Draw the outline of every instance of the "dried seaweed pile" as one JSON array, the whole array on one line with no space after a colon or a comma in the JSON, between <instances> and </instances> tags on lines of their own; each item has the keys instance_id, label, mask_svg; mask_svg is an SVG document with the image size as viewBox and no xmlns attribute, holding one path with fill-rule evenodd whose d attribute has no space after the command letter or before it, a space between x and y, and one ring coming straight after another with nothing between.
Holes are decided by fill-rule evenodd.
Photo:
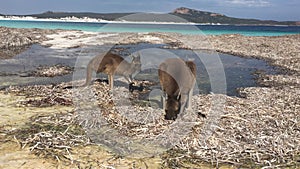
<instances>
[{"instance_id":1,"label":"dried seaweed pile","mask_svg":"<svg viewBox=\"0 0 300 169\"><path fill-rule=\"evenodd\" d=\"M271 63L275 65L283 68L290 73L300 72L300 55L299 51L300 41L300 35L291 35L271 37L259 37L236 35L222 35L220 36L210 36L209 39L214 47L215 50L225 53L228 53L239 56L253 57L266 60L271 61Z\"/></svg>"},{"instance_id":2,"label":"dried seaweed pile","mask_svg":"<svg viewBox=\"0 0 300 169\"><path fill-rule=\"evenodd\" d=\"M30 151L39 156L53 158L59 161L63 161L67 163L71 162L72 163L77 161L73 159L72 152L73 148L80 145L84 146L91 143L89 139L82 128L77 122L77 118L74 112L62 113L55 114L45 114L31 117L30 122L26 123L24 128L19 129L12 131L11 135L15 136L20 143L22 148L29 147ZM20 87L14 86L10 87L5 91L20 96L25 96L25 100L17 102L19 106L46 107L57 105L64 105L68 106L73 105L71 89L68 88L72 85L68 83L64 83L59 85L40 85Z\"/></svg>"},{"instance_id":3,"label":"dried seaweed pile","mask_svg":"<svg viewBox=\"0 0 300 169\"><path fill-rule=\"evenodd\" d=\"M12 57L20 53L26 49L29 46L35 43L38 43L48 39L46 36L48 34L53 34L60 31L56 30L52 30L34 29L20 29L14 28L0 27L0 39L1 37L0 46L0 50L1 48L0 55L0 59L4 58L5 59L11 58Z\"/></svg>"},{"instance_id":4,"label":"dried seaweed pile","mask_svg":"<svg viewBox=\"0 0 300 169\"><path fill-rule=\"evenodd\" d=\"M72 68L68 66L57 64L58 65L50 66L42 66L38 67L36 71L34 71L32 75L34 76L45 77L49 77L60 76L72 73L73 72L73 68Z\"/></svg>"},{"instance_id":5,"label":"dried seaweed pile","mask_svg":"<svg viewBox=\"0 0 300 169\"><path fill-rule=\"evenodd\" d=\"M179 147L183 150L190 150L184 156L191 161L205 161L214 164L227 163L231 164L250 167L250 166L273 167L300 166L300 118L299 114L300 110L300 89L286 87L279 90L274 88L247 88L241 91L242 95L247 98L236 98L226 97L225 113L221 117L214 133L206 140L198 140L201 136L203 128L199 126L194 127L194 133L186 138L185 142Z\"/></svg>"},{"instance_id":6,"label":"dried seaweed pile","mask_svg":"<svg viewBox=\"0 0 300 169\"><path fill-rule=\"evenodd\" d=\"M295 73L299 76L300 66L300 55L299 51L300 41L300 35L290 35L269 37L255 36L245 36L237 34L223 35L212 35L208 36L200 35L184 35L177 33L150 33L144 34L139 39L147 39L151 43L157 43L155 40L156 38L164 43L169 44L175 48L179 48L197 50L208 50L231 54L237 56L250 57L267 60L273 65L283 68L286 72L290 73ZM140 42L134 38L128 38L128 42L134 43L135 41Z\"/></svg>"},{"instance_id":7,"label":"dried seaweed pile","mask_svg":"<svg viewBox=\"0 0 300 169\"><path fill-rule=\"evenodd\" d=\"M210 118L204 118L199 116L195 118L195 122L190 131L181 140L174 142L174 146L178 148L180 152L185 152L184 154L180 153L186 160L195 163L200 161L215 164L226 163L244 166L273 166L285 164L286 166L295 165L299 162L300 148L300 118L298 114L300 111L299 88L286 86L278 88L247 88L240 91L241 95L245 98L235 98L224 96L226 98L225 111L218 121L216 129L212 135L205 140L200 139L204 129L203 125ZM95 82L92 86L76 89L77 93L72 96L65 93L68 89L62 89L64 85L57 89L54 87L49 86L44 89L34 87L29 90L24 87L24 91L30 92L47 90L51 89L51 93L64 93L65 98L79 98L80 104L76 111L76 120L80 122L82 127L89 132L89 137L96 133L90 132L94 129L98 130L108 125L113 130L117 131L117 135L112 135L107 139L117 140L123 137L141 139L151 139L156 138L179 123L163 120L163 110L149 107L150 104L139 104L131 99L137 97L135 92L132 96L125 87L116 87L113 93L109 92L107 84L100 82ZM194 111L209 116L213 97L213 95L197 95L193 97ZM44 137L53 137L54 140L58 136L54 134L49 135L40 133ZM32 143L38 144L39 139L32 139ZM87 97L83 97L84 94L90 95ZM97 139L92 141L99 143ZM21 91L11 90L17 92Z\"/></svg>"},{"instance_id":8,"label":"dried seaweed pile","mask_svg":"<svg viewBox=\"0 0 300 169\"><path fill-rule=\"evenodd\" d=\"M272 87L286 86L290 86L298 88L300 88L300 80L299 76L295 75L261 75L258 80L258 83L263 86L268 87Z\"/></svg>"},{"instance_id":9,"label":"dried seaweed pile","mask_svg":"<svg viewBox=\"0 0 300 169\"><path fill-rule=\"evenodd\" d=\"M116 153L138 157L144 157L144 152L152 153L163 152L160 150L174 146L181 141L181 138L188 135L191 131L191 126L203 124L203 118L197 118L197 114L192 112L187 114L182 118L178 119L177 122L169 121L164 119L164 112L161 108L151 107L150 101L144 100L140 103L133 99L137 96L128 92L128 89L121 87L116 87L112 93L109 92L107 84L95 82L91 87L82 88L75 94L74 98L80 99L74 103L77 107L76 112L80 123L84 127L92 141L98 144L105 145L113 148ZM156 149L152 148L157 145Z\"/></svg>"},{"instance_id":10,"label":"dried seaweed pile","mask_svg":"<svg viewBox=\"0 0 300 169\"><path fill-rule=\"evenodd\" d=\"M31 118L31 122L26 125L26 128L16 130L11 134L16 136L16 137L20 142L22 148L29 146L30 151L39 156L53 158L59 161L74 162L72 155L72 148L76 146L90 144L89 138L85 136L85 131L77 124L73 112L68 113L63 113L51 115L42 115Z\"/></svg>"},{"instance_id":11,"label":"dried seaweed pile","mask_svg":"<svg viewBox=\"0 0 300 169\"><path fill-rule=\"evenodd\" d=\"M79 89L80 90L75 94L75 98L79 98L78 102L82 103L86 101L86 104L82 106L76 107L80 109L78 110L79 116L82 114L81 121L86 121L81 124L86 124L85 127L97 127L97 125L91 125L92 123L96 124L95 122L91 122L95 118L91 114L98 111L98 114L96 113L99 118L102 117L104 118L106 122L116 129L122 134L129 136L148 137L145 135L156 133L170 123L167 121L163 120L163 111L160 109L155 109L147 106L150 105L141 103L147 101L136 102L135 98L138 97L136 93L132 94L127 91L129 90L123 87L118 87L114 89L113 93L109 92L108 84L104 83L95 82L92 87L85 88ZM94 105L97 104L97 107L90 106L87 104L92 102L95 102ZM87 97L83 97L84 94L90 95ZM92 116L87 115L89 114Z\"/></svg>"},{"instance_id":12,"label":"dried seaweed pile","mask_svg":"<svg viewBox=\"0 0 300 169\"><path fill-rule=\"evenodd\" d=\"M0 48L5 48L22 46L40 42L47 39L45 35L48 34L52 34L58 32L57 30L53 30L35 29L20 29L16 28L0 27L0 33L2 41L0 43Z\"/></svg>"},{"instance_id":13,"label":"dried seaweed pile","mask_svg":"<svg viewBox=\"0 0 300 169\"><path fill-rule=\"evenodd\" d=\"M23 106L44 107L56 105L71 105L73 104L72 99L72 94L71 89L64 89L65 86L70 86L67 84L61 84L59 85L42 85L28 86L22 87L16 86L12 86L6 89L7 91L8 92L13 93L20 96L25 96L25 100L19 102L19 104Z\"/></svg>"},{"instance_id":14,"label":"dried seaweed pile","mask_svg":"<svg viewBox=\"0 0 300 169\"><path fill-rule=\"evenodd\" d=\"M195 122L190 131L173 145L177 148L178 154L171 152L172 158L164 157L166 165L181 166L183 162L195 163L206 162L216 165L226 163L243 166L294 166L300 163L300 117L298 113L300 109L300 89L296 86L279 86L270 88L247 88L239 91L244 98L235 98L223 96L226 100L225 111L221 116L217 124L216 129L206 140L200 140L205 124L209 118L198 117L194 118ZM165 132L179 123L163 120L163 110L149 107L150 104L140 105L130 99L137 98L136 93L131 95L125 87L117 87L112 94L105 83L95 82L92 86L73 89L64 88L67 84L52 86L11 87L7 91L33 98L47 98L49 94L57 97L61 95L67 100L75 99L75 103L84 105L77 107L75 119L71 114L48 116L41 116L33 119L32 126L25 133L31 133L27 136L22 136L23 144L30 145L32 150L39 155L50 156L61 159L72 161L71 148L76 145L88 143L83 134L76 135L74 129L89 131L89 137L94 134L91 129L99 130L106 125L118 132L116 136L105 132L111 137L107 139L117 140L123 137L142 139L156 138ZM195 95L193 99L193 110L209 117L214 95ZM77 137L86 141L75 141ZM80 122L81 126L73 127ZM82 97L85 93L89 97ZM75 98L80 98L78 103ZM76 92L73 96L71 91ZM294 82L292 78L289 82ZM24 103L25 107L29 103ZM45 104L49 106L54 104ZM91 140L97 142L99 140ZM180 158L181 160L173 160Z\"/></svg>"}]
</instances>

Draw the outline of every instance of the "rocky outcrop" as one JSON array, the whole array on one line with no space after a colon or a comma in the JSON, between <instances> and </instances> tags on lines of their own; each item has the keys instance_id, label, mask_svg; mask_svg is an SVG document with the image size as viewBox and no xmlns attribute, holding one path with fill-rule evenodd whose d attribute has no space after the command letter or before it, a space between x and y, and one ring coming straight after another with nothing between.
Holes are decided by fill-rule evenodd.
<instances>
[{"instance_id":1,"label":"rocky outcrop","mask_svg":"<svg viewBox=\"0 0 300 169\"><path fill-rule=\"evenodd\" d=\"M173 13L184 14L190 14L190 9L182 7L180 8L178 8L173 11Z\"/></svg>"}]
</instances>

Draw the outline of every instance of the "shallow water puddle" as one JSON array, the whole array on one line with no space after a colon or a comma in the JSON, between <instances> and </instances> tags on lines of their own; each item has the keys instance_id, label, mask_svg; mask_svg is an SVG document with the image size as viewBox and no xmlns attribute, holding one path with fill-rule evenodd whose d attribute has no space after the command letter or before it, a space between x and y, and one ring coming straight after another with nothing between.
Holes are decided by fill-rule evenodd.
<instances>
[{"instance_id":1,"label":"shallow water puddle","mask_svg":"<svg viewBox=\"0 0 300 169\"><path fill-rule=\"evenodd\" d=\"M236 56L209 51L199 50L172 49L168 49L170 46L163 44L155 44L139 43L141 44L129 45L117 45L120 47L126 49L122 52L129 53L137 52L141 53L142 59L142 72L138 73L135 79L154 81L158 83L158 78L157 71L159 64L167 58L179 57L185 60L194 60L197 66L197 86L194 92L195 93L207 94L211 92L218 93L218 88L211 89L212 87L217 85L212 83L219 83L218 81L214 82L212 77L216 77L221 79L224 78L226 82L219 87L226 90L223 94L231 95L232 96L237 95L236 89L242 87L250 87L257 86L255 79L256 77L255 72L263 72L269 74L277 73L274 67L268 65L265 61L251 58L244 58ZM222 73L224 73L225 77L222 77Z\"/></svg>"},{"instance_id":2,"label":"shallow water puddle","mask_svg":"<svg viewBox=\"0 0 300 169\"><path fill-rule=\"evenodd\" d=\"M11 85L17 85L40 84L44 84L59 83L65 81L70 81L72 76L70 75L60 76L48 78L46 77L34 77L30 74L34 71L40 66L52 66L58 64L69 66L73 66L75 62L76 58L76 54L81 50L79 49L54 49L35 44L31 46L28 50L16 56L11 59L0 60L0 88Z\"/></svg>"},{"instance_id":3,"label":"shallow water puddle","mask_svg":"<svg viewBox=\"0 0 300 169\"><path fill-rule=\"evenodd\" d=\"M268 73L272 73L276 72L274 68L270 66L264 61L256 59L249 59L220 53L204 51L196 51L181 49L169 49L170 46L163 44L156 44L140 43L138 44L129 45L101 46L88 46L84 48L59 49L55 49L38 45L33 45L26 51L17 56L12 59L0 60L0 88L11 85L54 84L71 81L74 77L70 74L61 76L49 77L30 77L30 72L35 70L40 66L52 66L58 64L66 65L72 67L82 72L80 79L85 79L85 69L89 60L98 54L104 51L108 51L111 47L116 52L124 56L126 60L130 61L130 57L126 57L130 54L138 51L141 55L142 60L142 71L136 75L136 79L152 81L158 83L158 79L157 70L159 65L164 59L172 57L179 57L185 60L194 60L197 66L197 86L194 93L206 94L211 92L218 93L218 89L211 87L216 85L212 78L212 77L219 76L227 81L222 84L216 84L227 90L222 93L229 95L237 95L236 89L242 87L248 87L257 86L254 73L259 70L260 71ZM221 77L223 73L226 77ZM118 80L115 85L119 85ZM159 86L154 86L154 88L159 88ZM125 85L123 82L121 85Z\"/></svg>"}]
</instances>

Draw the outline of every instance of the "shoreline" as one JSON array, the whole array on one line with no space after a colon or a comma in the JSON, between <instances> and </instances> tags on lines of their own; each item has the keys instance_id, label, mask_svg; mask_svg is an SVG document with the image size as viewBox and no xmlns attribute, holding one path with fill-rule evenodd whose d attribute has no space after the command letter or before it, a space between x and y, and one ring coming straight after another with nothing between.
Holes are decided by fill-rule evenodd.
<instances>
[{"instance_id":1,"label":"shoreline","mask_svg":"<svg viewBox=\"0 0 300 169\"><path fill-rule=\"evenodd\" d=\"M113 21L108 20L100 19L85 17L81 18L73 17L57 18L59 19L53 18L41 18L31 17L25 16L27 17L11 16L0 16L0 22L1 20L8 21L30 21L51 22L68 22L73 23L71 22L78 23L94 23L107 24L111 23L120 24L149 24L176 25L187 25L202 26L200 25L207 26L215 26L213 25L222 26L265 26L286 27L300 27L300 25L281 25L261 24L231 24L211 23L205 23L185 22L167 22L137 21L127 21L125 20L121 21L117 21L113 20Z\"/></svg>"},{"instance_id":2,"label":"shoreline","mask_svg":"<svg viewBox=\"0 0 300 169\"><path fill-rule=\"evenodd\" d=\"M0 50L0 58L9 58L18 53L23 51L26 47L36 43L42 43L54 38L59 37L63 41L59 42L52 41L50 44L57 45L60 43L65 43L62 47L75 48L73 47L84 45L79 43L81 37L85 37L87 42L98 36L103 36L114 37L107 43L126 44L132 44L145 42L157 44L160 43L172 44L176 48L196 50L203 50L214 51L241 57L261 59L266 61L271 65L283 68L287 73L300 74L299 54L297 50L297 46L300 46L300 34L275 36L248 36L237 34L209 35L189 35L178 33L165 33L155 32L151 33L143 32L142 33L126 32L117 33L113 32L91 32L76 30L49 29L29 28L16 28L0 27L0 38L4 40L0 44L0 48L2 52ZM67 46L69 40L65 37L60 37L60 34L66 36L75 36L71 39L77 40ZM5 57L5 53L8 53L9 57ZM119 39L123 39L123 41L118 43Z\"/></svg>"},{"instance_id":3,"label":"shoreline","mask_svg":"<svg viewBox=\"0 0 300 169\"><path fill-rule=\"evenodd\" d=\"M27 17L6 17L0 16L0 20L4 20L21 21L32 21L51 22L68 22L87 23L102 23L104 24L108 23L127 24L156 24L175 25L222 25L220 24L212 24L214 23L201 24L190 22L150 22L144 21L146 22L124 21L112 21L100 19L84 17L85 18L70 17L55 19L51 18L47 18L41 19L43 18ZM228 24L223 24L226 25Z\"/></svg>"}]
</instances>

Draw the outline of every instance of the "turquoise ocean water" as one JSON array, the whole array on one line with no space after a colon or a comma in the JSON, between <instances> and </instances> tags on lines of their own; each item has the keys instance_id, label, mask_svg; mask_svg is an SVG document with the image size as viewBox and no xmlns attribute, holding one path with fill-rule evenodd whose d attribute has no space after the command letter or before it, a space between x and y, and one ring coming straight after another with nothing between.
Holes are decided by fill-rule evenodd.
<instances>
[{"instance_id":1,"label":"turquoise ocean water","mask_svg":"<svg viewBox=\"0 0 300 169\"><path fill-rule=\"evenodd\" d=\"M226 25L192 25L170 24L145 24L123 23L108 23L110 24L102 23L78 22L69 22L47 21L30 21L8 20L0 20L0 26L10 27L15 28L30 28L53 29L80 30L84 31L97 32L175 32L185 34L204 34L209 35L232 34L240 34L248 36L276 36L292 34L300 34L300 26L248 26Z\"/></svg>"}]
</instances>

